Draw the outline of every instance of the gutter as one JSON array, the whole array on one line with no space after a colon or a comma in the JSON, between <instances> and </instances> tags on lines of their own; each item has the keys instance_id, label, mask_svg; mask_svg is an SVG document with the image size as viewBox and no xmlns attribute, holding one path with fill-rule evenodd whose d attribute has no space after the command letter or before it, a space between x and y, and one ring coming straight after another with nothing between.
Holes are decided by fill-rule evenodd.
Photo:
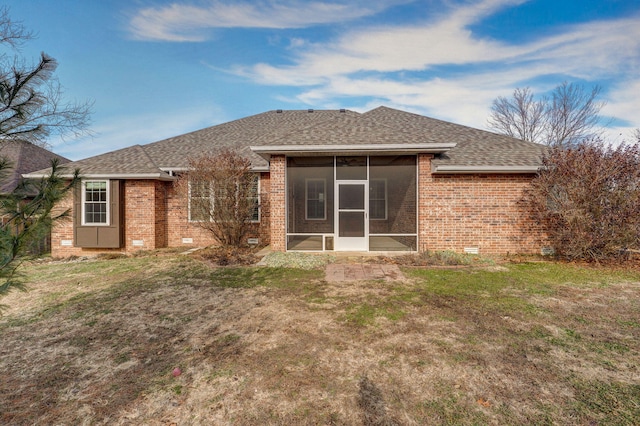
<instances>
[{"instance_id":1,"label":"gutter","mask_svg":"<svg viewBox=\"0 0 640 426\"><path fill-rule=\"evenodd\" d=\"M308 156L324 154L336 154L367 155L372 153L381 154L438 153L444 153L455 147L457 143L442 143L438 144L426 144L422 145L410 144L373 144L351 145L283 145L261 146L249 146L250 150L268 160L271 155L295 155Z\"/></svg>"},{"instance_id":2,"label":"gutter","mask_svg":"<svg viewBox=\"0 0 640 426\"><path fill-rule=\"evenodd\" d=\"M126 174L115 174L111 173L105 174L106 173L101 174L97 173L93 174L84 174L80 173L80 178L85 179L146 179L166 181L174 181L176 178L164 173L133 174L130 173ZM23 174L22 177L26 179L39 179L48 178L51 174L37 174L32 173L28 174ZM64 178L71 179L74 175L64 174L59 177Z\"/></svg>"},{"instance_id":3,"label":"gutter","mask_svg":"<svg viewBox=\"0 0 640 426\"><path fill-rule=\"evenodd\" d=\"M160 167L160 171L161 170L167 173L173 177L172 173L178 172L188 172L190 169L186 167L175 167L171 168L167 167ZM253 172L269 172L270 170L268 166L251 166L250 171Z\"/></svg>"},{"instance_id":4,"label":"gutter","mask_svg":"<svg viewBox=\"0 0 640 426\"><path fill-rule=\"evenodd\" d=\"M466 174L483 173L487 174L492 173L502 173L506 174L523 173L537 173L541 168L541 166L478 166L447 165L446 165L437 165L432 167L432 174Z\"/></svg>"}]
</instances>

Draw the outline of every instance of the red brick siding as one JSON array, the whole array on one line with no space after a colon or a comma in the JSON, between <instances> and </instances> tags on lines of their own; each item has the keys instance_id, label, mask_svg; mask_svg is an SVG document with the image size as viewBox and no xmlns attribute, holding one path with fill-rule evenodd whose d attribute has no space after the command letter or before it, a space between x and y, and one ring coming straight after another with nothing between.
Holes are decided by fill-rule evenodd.
<instances>
[{"instance_id":1,"label":"red brick siding","mask_svg":"<svg viewBox=\"0 0 640 426\"><path fill-rule=\"evenodd\" d=\"M156 248L163 248L168 246L168 224L167 213L168 215L167 206L167 188L171 183L156 181L155 184L155 240Z\"/></svg>"},{"instance_id":2,"label":"red brick siding","mask_svg":"<svg viewBox=\"0 0 640 426\"><path fill-rule=\"evenodd\" d=\"M69 257L75 255L81 255L81 249L73 247L63 246L61 242L65 241L73 243L74 239L73 226L73 218L70 217L54 224L51 237L51 245L52 257L61 258ZM74 197L72 193L69 193L62 202L61 202L52 210L52 215L56 216L69 209L71 215L74 215L73 208L73 201Z\"/></svg>"},{"instance_id":3,"label":"red brick siding","mask_svg":"<svg viewBox=\"0 0 640 426\"><path fill-rule=\"evenodd\" d=\"M532 174L480 174L458 175L431 175L431 155L419 155L419 251L434 250L451 250L462 252L465 247L478 247L481 254L530 253L539 253L543 236L541 228L528 219L519 202L522 198L524 190L533 178Z\"/></svg>"},{"instance_id":4,"label":"red brick siding","mask_svg":"<svg viewBox=\"0 0 640 426\"><path fill-rule=\"evenodd\" d=\"M526 219L526 214L519 208L518 201L533 175L431 175L431 154L418 155L419 181L418 201L419 211L418 228L420 250L453 250L461 252L466 247L478 247L482 254L538 252L542 245L542 232L540 227ZM73 241L73 220L57 223L52 233L52 257L91 255L103 252L128 252L166 247L199 247L216 244L209 233L187 219L187 201L177 195L172 182L145 180L127 180L124 186L125 235L123 249L86 249L63 246L62 241ZM278 155L271 158L271 173L261 173L261 223L256 225L252 237L259 236L261 244L269 244L276 251L286 251L285 156ZM57 208L57 212L73 208L73 197L71 193ZM143 241L143 246L133 246L133 240ZM184 238L192 238L192 244L183 243Z\"/></svg>"},{"instance_id":5,"label":"red brick siding","mask_svg":"<svg viewBox=\"0 0 640 426\"><path fill-rule=\"evenodd\" d=\"M216 241L209 232L200 227L197 223L188 221L188 201L183 197L177 193L172 183L165 183L166 199L167 221L167 243L168 247L201 247L215 245ZM259 238L260 244L265 245L269 243L268 227L269 219L269 205L268 201L269 179L269 173L261 173L260 180L261 202L260 223L252 224L253 229L248 238ZM191 243L183 242L184 239L191 239Z\"/></svg>"},{"instance_id":6,"label":"red brick siding","mask_svg":"<svg viewBox=\"0 0 640 426\"><path fill-rule=\"evenodd\" d=\"M160 213L159 221L162 222L162 212L157 211L156 195L157 196L156 186L163 183L151 180L129 180L125 182L125 204L124 208L125 214L125 226L124 243L126 252L130 252L140 250L149 250L163 247L157 245L156 236L156 219ZM134 241L143 243L141 245L134 245Z\"/></svg>"},{"instance_id":7,"label":"red brick siding","mask_svg":"<svg viewBox=\"0 0 640 426\"><path fill-rule=\"evenodd\" d=\"M129 180L124 182L124 240L122 248L112 249L101 249L70 247L62 244L64 240L73 242L73 220L66 220L55 225L52 231L52 257L61 257L93 255L100 253L129 252L140 250L147 250L162 247L162 243L158 246L155 226L157 216L162 222L162 212L158 212L156 202L156 185L161 185L161 182L144 180ZM73 210L73 194L69 195L57 208L61 211L66 208L71 209L73 215L82 214ZM133 246L133 240L142 241L143 246Z\"/></svg>"},{"instance_id":8,"label":"red brick siding","mask_svg":"<svg viewBox=\"0 0 640 426\"><path fill-rule=\"evenodd\" d=\"M284 155L275 155L271 157L270 166L270 209L271 215L270 219L271 249L275 251L286 251L286 197L285 188L286 190L285 179L286 159Z\"/></svg>"}]
</instances>

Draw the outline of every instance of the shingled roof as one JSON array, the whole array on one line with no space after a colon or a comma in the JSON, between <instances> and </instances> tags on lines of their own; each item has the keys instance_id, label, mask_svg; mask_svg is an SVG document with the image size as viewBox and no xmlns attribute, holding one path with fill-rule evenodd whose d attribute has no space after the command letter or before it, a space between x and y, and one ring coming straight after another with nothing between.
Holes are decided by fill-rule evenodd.
<instances>
[{"instance_id":1,"label":"shingled roof","mask_svg":"<svg viewBox=\"0 0 640 426\"><path fill-rule=\"evenodd\" d=\"M542 156L546 147L542 145L525 141L507 136L406 112L384 107L380 107L363 114L390 126L394 126L398 128L409 129L434 143L441 142L452 142L456 144L455 148L436 156L432 162L432 171L437 173L452 172L471 172L494 171L512 172L525 171L535 171L540 167Z\"/></svg>"},{"instance_id":2,"label":"shingled roof","mask_svg":"<svg viewBox=\"0 0 640 426\"><path fill-rule=\"evenodd\" d=\"M432 166L435 173L490 172L534 172L539 168L543 146L497 134L386 107L380 107L362 114L347 110L279 110L269 111L145 145L137 145L71 163L69 168L79 168L82 175L92 177L147 178L170 179L169 172L187 169L189 158L218 151L223 148L231 148L246 156L256 170L268 170L268 153L287 152L320 153L357 152L434 152L435 156Z\"/></svg>"},{"instance_id":3,"label":"shingled roof","mask_svg":"<svg viewBox=\"0 0 640 426\"><path fill-rule=\"evenodd\" d=\"M7 173L0 182L0 193L8 193L14 190L18 184L23 174L33 172L50 166L53 159L57 159L60 164L68 163L71 160L28 142L20 140L0 140L0 156L8 160L10 168L4 171Z\"/></svg>"}]
</instances>

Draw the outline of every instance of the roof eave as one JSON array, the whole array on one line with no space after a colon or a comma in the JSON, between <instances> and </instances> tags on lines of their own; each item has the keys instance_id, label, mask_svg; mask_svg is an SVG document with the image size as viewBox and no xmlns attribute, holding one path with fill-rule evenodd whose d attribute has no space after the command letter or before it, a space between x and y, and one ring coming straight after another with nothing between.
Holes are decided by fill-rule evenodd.
<instances>
[{"instance_id":1,"label":"roof eave","mask_svg":"<svg viewBox=\"0 0 640 426\"><path fill-rule=\"evenodd\" d=\"M435 165L432 169L432 174L491 174L489 173L506 174L537 173L541 168L541 166L534 165L518 166L473 166L451 165Z\"/></svg>"},{"instance_id":2,"label":"roof eave","mask_svg":"<svg viewBox=\"0 0 640 426\"><path fill-rule=\"evenodd\" d=\"M170 173L181 173L188 172L190 169L187 167L161 167L160 169L165 172ZM251 173L252 172L267 172L270 170L268 166L253 166L253 164L250 168Z\"/></svg>"},{"instance_id":3,"label":"roof eave","mask_svg":"<svg viewBox=\"0 0 640 426\"><path fill-rule=\"evenodd\" d=\"M164 172L162 173L138 173L140 174L132 173L121 174L111 173L88 173L86 174L80 173L80 177L83 179L128 179L133 180L137 179L146 180L174 181L176 178ZM33 173L28 174L22 174L23 178L28 179L37 179L48 178L51 174ZM74 176L71 174L64 174L59 177L71 179Z\"/></svg>"},{"instance_id":4,"label":"roof eave","mask_svg":"<svg viewBox=\"0 0 640 426\"><path fill-rule=\"evenodd\" d=\"M250 146L250 149L255 153L268 160L271 155L304 156L341 154L356 155L378 154L387 155L398 155L407 154L430 153L436 154L446 152L455 147L457 143L442 143L438 144L424 144L420 145L412 144L368 144L346 145L294 145Z\"/></svg>"}]
</instances>

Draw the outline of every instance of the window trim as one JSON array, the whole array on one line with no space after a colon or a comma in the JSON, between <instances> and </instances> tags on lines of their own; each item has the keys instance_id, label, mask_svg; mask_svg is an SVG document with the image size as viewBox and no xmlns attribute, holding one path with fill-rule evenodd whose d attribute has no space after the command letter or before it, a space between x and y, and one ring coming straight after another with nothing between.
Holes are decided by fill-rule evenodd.
<instances>
[{"instance_id":1,"label":"window trim","mask_svg":"<svg viewBox=\"0 0 640 426\"><path fill-rule=\"evenodd\" d=\"M261 174L257 172L251 173L255 176L257 183L256 193L255 198L257 202L257 220L255 219L253 214L251 217L250 223L260 223L262 218L261 197ZM192 219L191 212L192 194L191 190L192 184L189 180L188 185L188 222L193 223L206 222L206 220L202 220ZM209 184L209 204L212 212L215 207L215 190L213 184ZM213 218L210 213L209 217L209 221L213 223ZM198 197L203 199L206 197Z\"/></svg>"},{"instance_id":2,"label":"window trim","mask_svg":"<svg viewBox=\"0 0 640 426\"><path fill-rule=\"evenodd\" d=\"M388 185L387 178L380 178L376 179L369 179L369 187L374 182L384 182L384 198L380 199L381 198L373 198L369 194L369 220L388 220ZM384 217L374 217L371 211L371 201L384 201Z\"/></svg>"},{"instance_id":3,"label":"window trim","mask_svg":"<svg viewBox=\"0 0 640 426\"><path fill-rule=\"evenodd\" d=\"M195 223L206 222L206 220L196 219L192 219L192 182L188 180L188 222ZM209 195L208 197L210 205L210 209L214 208L213 207L212 202L213 200L212 185L209 185ZM210 213L209 217L209 221L213 220ZM196 198L205 198L204 196Z\"/></svg>"},{"instance_id":4,"label":"window trim","mask_svg":"<svg viewBox=\"0 0 640 426\"><path fill-rule=\"evenodd\" d=\"M254 173L255 176L257 181L255 198L256 200L257 219L253 219L253 214L252 216L251 223L260 223L261 221L261 216L262 212L261 205L261 181L262 181L260 173Z\"/></svg>"},{"instance_id":5,"label":"window trim","mask_svg":"<svg viewBox=\"0 0 640 426\"><path fill-rule=\"evenodd\" d=\"M110 180L106 179L89 179L81 181L82 189L81 214L81 226L111 226L110 220L111 208L110 204L111 200L110 187ZM87 189L86 187L88 183L105 183L106 199L104 202L106 205L106 222L86 222L86 207L87 203L91 203L98 204L94 202L90 202L86 200L86 193Z\"/></svg>"},{"instance_id":6,"label":"window trim","mask_svg":"<svg viewBox=\"0 0 640 426\"><path fill-rule=\"evenodd\" d=\"M314 220L323 221L327 220L327 191L326 178L305 178L305 220L314 221ZM309 198L309 183L313 181L314 182L322 182L323 188L323 213L323 217L309 217L308 201L320 201L320 198L311 200Z\"/></svg>"}]
</instances>

